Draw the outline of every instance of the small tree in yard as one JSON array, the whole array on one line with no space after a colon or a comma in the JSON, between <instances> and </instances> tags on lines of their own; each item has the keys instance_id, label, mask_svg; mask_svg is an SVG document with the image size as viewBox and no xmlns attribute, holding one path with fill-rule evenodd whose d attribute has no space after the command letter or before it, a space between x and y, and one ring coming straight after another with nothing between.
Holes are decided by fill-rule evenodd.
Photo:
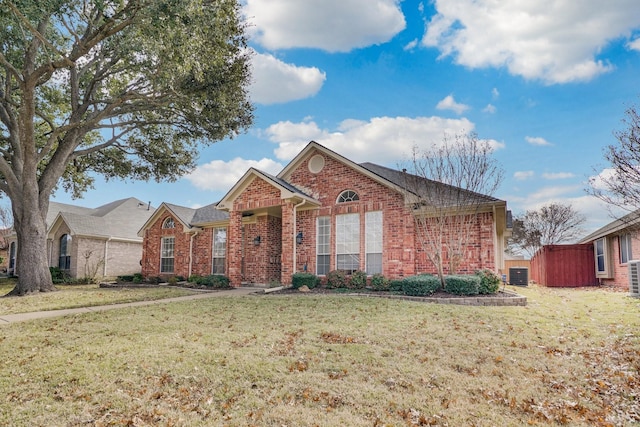
<instances>
[{"instance_id":1,"label":"small tree in yard","mask_svg":"<svg viewBox=\"0 0 640 427\"><path fill-rule=\"evenodd\" d=\"M542 246L567 242L579 238L583 232L582 226L586 220L585 216L580 214L569 204L552 203L543 206L536 210L527 210L525 214L518 216L514 218L512 235L508 242L512 251L523 251L532 257Z\"/></svg>"},{"instance_id":2,"label":"small tree in yard","mask_svg":"<svg viewBox=\"0 0 640 427\"><path fill-rule=\"evenodd\" d=\"M411 170L405 176L408 199L412 200L414 218L420 242L428 258L433 264L444 288L445 262L450 275L456 273L472 237L472 233L477 224L477 214L499 200L492 197L502 181L504 174L503 170L492 156L493 150L488 141L478 139L477 134L460 134L452 138L445 136L443 143L423 152L414 151L410 165Z\"/></svg>"},{"instance_id":3,"label":"small tree in yard","mask_svg":"<svg viewBox=\"0 0 640 427\"><path fill-rule=\"evenodd\" d=\"M240 8L236 0L184 0L171 2L156 0L1 0L0 5L0 189L11 201L17 240L19 279L12 295L54 290L47 262L45 220L52 192L59 186L77 196L92 186L95 173L110 178L152 179L173 181L194 168L199 144L208 144L245 130L252 121L252 107L248 100L249 60Z\"/></svg>"}]
</instances>

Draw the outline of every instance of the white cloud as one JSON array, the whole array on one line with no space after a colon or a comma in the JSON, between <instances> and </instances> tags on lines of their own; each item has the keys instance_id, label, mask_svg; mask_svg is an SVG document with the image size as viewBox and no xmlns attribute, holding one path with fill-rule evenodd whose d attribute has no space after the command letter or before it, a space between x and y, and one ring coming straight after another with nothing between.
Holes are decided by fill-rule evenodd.
<instances>
[{"instance_id":1,"label":"white cloud","mask_svg":"<svg viewBox=\"0 0 640 427\"><path fill-rule=\"evenodd\" d=\"M188 180L196 187L200 189L209 190L227 191L235 184L250 167L252 167L271 174L276 174L282 170L283 166L279 163L271 159L264 158L258 161L252 160L247 160L237 157L227 162L219 160L214 160L208 163L199 166L190 174L185 177Z\"/></svg>"},{"instance_id":2,"label":"white cloud","mask_svg":"<svg viewBox=\"0 0 640 427\"><path fill-rule=\"evenodd\" d=\"M538 79L550 84L585 81L612 70L613 66L597 56L608 43L627 34L640 25L640 14L629 12L637 9L637 0L618 0L614 2L562 0L525 0L516 2L487 0L435 0L435 6L437 12L427 24L426 32L422 40L424 46L439 48L442 56L452 56L457 63L471 68L494 67L506 67L511 74L521 76L527 79Z\"/></svg>"},{"instance_id":3,"label":"white cloud","mask_svg":"<svg viewBox=\"0 0 640 427\"><path fill-rule=\"evenodd\" d=\"M268 54L254 53L252 57L252 72L253 82L249 89L253 101L262 104L268 104L281 103L310 97L315 95L321 88L326 78L326 74L317 68L313 67L301 67L283 62L273 56Z\"/></svg>"},{"instance_id":4,"label":"white cloud","mask_svg":"<svg viewBox=\"0 0 640 427\"><path fill-rule=\"evenodd\" d=\"M493 88L492 91L492 95L493 99L495 99L499 98L500 94L497 88Z\"/></svg>"},{"instance_id":5,"label":"white cloud","mask_svg":"<svg viewBox=\"0 0 640 427\"><path fill-rule=\"evenodd\" d=\"M535 137L527 136L526 135L525 140L532 145L541 146L551 146L552 144L543 138L541 137Z\"/></svg>"},{"instance_id":6,"label":"white cloud","mask_svg":"<svg viewBox=\"0 0 640 427\"><path fill-rule=\"evenodd\" d=\"M311 139L357 162L368 161L391 165L408 159L414 147L425 149L442 142L445 135L452 135L474 131L474 124L466 119L447 119L439 117L377 117L366 121L348 119L342 122L336 130L322 129L315 122L309 121L300 123L280 122L270 126L264 131L270 140L279 144L275 152L278 159L288 160L294 157ZM503 148L504 144L494 140L488 140L489 144L496 149Z\"/></svg>"},{"instance_id":7,"label":"white cloud","mask_svg":"<svg viewBox=\"0 0 640 427\"><path fill-rule=\"evenodd\" d=\"M543 173L542 176L544 179L551 180L566 179L575 177L575 174L567 172L560 172L558 173Z\"/></svg>"},{"instance_id":8,"label":"white cloud","mask_svg":"<svg viewBox=\"0 0 640 427\"><path fill-rule=\"evenodd\" d=\"M632 50L640 51L640 37L630 41L627 43L627 47Z\"/></svg>"},{"instance_id":9,"label":"white cloud","mask_svg":"<svg viewBox=\"0 0 640 427\"><path fill-rule=\"evenodd\" d=\"M519 180L525 180L533 178L535 174L534 171L518 171L514 173L514 179Z\"/></svg>"},{"instance_id":10,"label":"white cloud","mask_svg":"<svg viewBox=\"0 0 640 427\"><path fill-rule=\"evenodd\" d=\"M436 108L440 110L450 110L454 112L459 115L463 113L470 108L468 105L457 103L452 95L449 95L437 103Z\"/></svg>"},{"instance_id":11,"label":"white cloud","mask_svg":"<svg viewBox=\"0 0 640 427\"><path fill-rule=\"evenodd\" d=\"M403 47L403 50L408 51L410 51L414 49L418 44L418 39L414 39L408 43Z\"/></svg>"},{"instance_id":12,"label":"white cloud","mask_svg":"<svg viewBox=\"0 0 640 427\"><path fill-rule=\"evenodd\" d=\"M490 114L494 114L496 111L497 110L495 106L491 104L487 104L487 105L482 111Z\"/></svg>"},{"instance_id":13,"label":"white cloud","mask_svg":"<svg viewBox=\"0 0 640 427\"><path fill-rule=\"evenodd\" d=\"M406 23L398 0L326 0L322 1L302 0L247 0L243 11L254 30L253 39L266 48L275 50L301 47L308 48L317 48L331 52L347 52L353 49L387 42L405 28Z\"/></svg>"}]
</instances>

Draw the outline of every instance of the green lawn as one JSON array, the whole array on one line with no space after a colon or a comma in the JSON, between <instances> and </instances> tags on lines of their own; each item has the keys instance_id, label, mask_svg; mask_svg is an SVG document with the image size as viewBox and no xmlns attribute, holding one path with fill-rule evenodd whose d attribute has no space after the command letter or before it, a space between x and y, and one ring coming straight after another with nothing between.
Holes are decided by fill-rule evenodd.
<instances>
[{"instance_id":1,"label":"green lawn","mask_svg":"<svg viewBox=\"0 0 640 427\"><path fill-rule=\"evenodd\" d=\"M55 310L82 307L161 299L193 294L192 290L184 289L163 287L145 288L101 288L97 285L56 285L58 291L20 297L10 297L0 298L0 315L40 311ZM15 282L11 279L0 279L0 296L8 294L15 287Z\"/></svg>"},{"instance_id":2,"label":"green lawn","mask_svg":"<svg viewBox=\"0 0 640 427\"><path fill-rule=\"evenodd\" d=\"M578 426L637 425L640 421L640 301L624 294L597 290L557 290L531 287L514 289L528 297L527 307L486 307L452 306L373 298L332 295L222 297L11 324L0 327L0 425L29 426L405 426L419 425L478 426L566 425Z\"/></svg>"}]
</instances>

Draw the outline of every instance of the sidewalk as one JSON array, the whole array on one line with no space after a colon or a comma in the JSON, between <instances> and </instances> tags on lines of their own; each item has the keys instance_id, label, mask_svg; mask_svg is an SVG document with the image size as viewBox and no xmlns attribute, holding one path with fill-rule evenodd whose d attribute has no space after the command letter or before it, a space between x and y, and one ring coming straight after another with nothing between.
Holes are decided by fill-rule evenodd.
<instances>
[{"instance_id":1,"label":"sidewalk","mask_svg":"<svg viewBox=\"0 0 640 427\"><path fill-rule=\"evenodd\" d=\"M175 302L227 296L243 296L258 292L264 292L264 288L252 287L242 287L227 290L211 292L205 292L192 295L155 300L97 306L68 309L45 311L0 315L0 326L13 323L37 319L57 317L84 313L97 312L130 307L136 307Z\"/></svg>"}]
</instances>

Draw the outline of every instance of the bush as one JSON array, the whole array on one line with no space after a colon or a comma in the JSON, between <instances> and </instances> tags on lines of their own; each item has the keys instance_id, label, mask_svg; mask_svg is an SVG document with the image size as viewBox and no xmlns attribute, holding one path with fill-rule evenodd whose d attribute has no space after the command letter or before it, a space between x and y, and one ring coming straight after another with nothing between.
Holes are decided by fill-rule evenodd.
<instances>
[{"instance_id":1,"label":"bush","mask_svg":"<svg viewBox=\"0 0 640 427\"><path fill-rule=\"evenodd\" d=\"M390 280L388 285L388 289L390 292L399 293L403 293L403 287L404 279L396 279L394 280Z\"/></svg>"},{"instance_id":2,"label":"bush","mask_svg":"<svg viewBox=\"0 0 640 427\"><path fill-rule=\"evenodd\" d=\"M371 278L371 286L373 290L380 291L388 291L389 289L389 285L390 283L388 279L386 278L381 274L377 273L378 274L374 274Z\"/></svg>"},{"instance_id":3,"label":"bush","mask_svg":"<svg viewBox=\"0 0 640 427\"><path fill-rule=\"evenodd\" d=\"M367 284L367 274L362 271L355 271L350 275L348 286L353 289L364 289Z\"/></svg>"},{"instance_id":4,"label":"bush","mask_svg":"<svg viewBox=\"0 0 640 427\"><path fill-rule=\"evenodd\" d=\"M61 269L57 267L49 267L50 272L53 284L67 284L72 282L72 278L70 276L66 271Z\"/></svg>"},{"instance_id":5,"label":"bush","mask_svg":"<svg viewBox=\"0 0 640 427\"><path fill-rule=\"evenodd\" d=\"M430 275L409 276L402 280L402 290L405 295L414 296L424 296L433 294L441 288L441 283L438 277Z\"/></svg>"},{"instance_id":6,"label":"bush","mask_svg":"<svg viewBox=\"0 0 640 427\"><path fill-rule=\"evenodd\" d=\"M191 275L188 281L206 287L218 289L229 288L230 279L228 277L221 275L209 275L205 276Z\"/></svg>"},{"instance_id":7,"label":"bush","mask_svg":"<svg viewBox=\"0 0 640 427\"><path fill-rule=\"evenodd\" d=\"M334 270L327 273L326 282L326 287L330 289L343 288L347 287L349 282L345 272L342 270Z\"/></svg>"},{"instance_id":8,"label":"bush","mask_svg":"<svg viewBox=\"0 0 640 427\"><path fill-rule=\"evenodd\" d=\"M120 282L133 282L134 276L132 275L122 275L117 277L117 281Z\"/></svg>"},{"instance_id":9,"label":"bush","mask_svg":"<svg viewBox=\"0 0 640 427\"><path fill-rule=\"evenodd\" d=\"M479 293L480 277L473 275L453 275L445 277L445 291L452 294L459 295L476 295Z\"/></svg>"},{"instance_id":10,"label":"bush","mask_svg":"<svg viewBox=\"0 0 640 427\"><path fill-rule=\"evenodd\" d=\"M138 284L142 283L143 279L143 277L141 273L135 273L132 278L132 282Z\"/></svg>"},{"instance_id":11,"label":"bush","mask_svg":"<svg viewBox=\"0 0 640 427\"><path fill-rule=\"evenodd\" d=\"M319 277L311 273L298 272L292 275L292 286L295 290L303 286L307 286L310 289L317 287L320 281Z\"/></svg>"},{"instance_id":12,"label":"bush","mask_svg":"<svg viewBox=\"0 0 640 427\"><path fill-rule=\"evenodd\" d=\"M493 294L497 292L500 286L501 278L492 271L487 269L483 269L475 273L479 278L480 276L479 294Z\"/></svg>"}]
</instances>

